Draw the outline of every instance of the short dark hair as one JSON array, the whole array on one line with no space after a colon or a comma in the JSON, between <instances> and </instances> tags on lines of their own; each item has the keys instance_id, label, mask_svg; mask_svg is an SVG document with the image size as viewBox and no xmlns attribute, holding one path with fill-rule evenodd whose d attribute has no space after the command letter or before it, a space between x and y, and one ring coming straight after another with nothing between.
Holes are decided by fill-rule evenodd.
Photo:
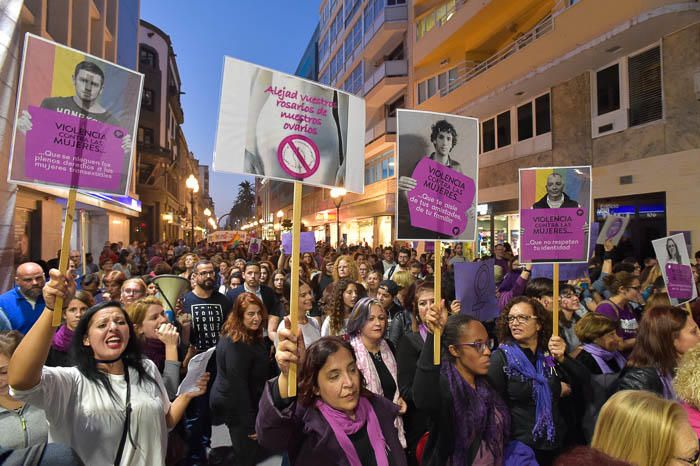
<instances>
[{"instance_id":1,"label":"short dark hair","mask_svg":"<svg viewBox=\"0 0 700 466\"><path fill-rule=\"evenodd\" d=\"M260 271L262 268L262 267L260 263L256 261L249 261L247 262L246 263L243 272L249 267L255 266L256 268L257 266Z\"/></svg>"},{"instance_id":2,"label":"short dark hair","mask_svg":"<svg viewBox=\"0 0 700 466\"><path fill-rule=\"evenodd\" d=\"M699 250L695 252L694 257L696 259L700 259L700 250Z\"/></svg>"},{"instance_id":3,"label":"short dark hair","mask_svg":"<svg viewBox=\"0 0 700 466\"><path fill-rule=\"evenodd\" d=\"M406 248L402 248L399 250L399 254L405 254L409 256L410 258L411 253L410 249Z\"/></svg>"},{"instance_id":4,"label":"short dark hair","mask_svg":"<svg viewBox=\"0 0 700 466\"><path fill-rule=\"evenodd\" d=\"M205 259L199 259L195 264L193 268L193 271L197 271L199 266L206 265L212 265L213 267L213 263L209 260Z\"/></svg>"},{"instance_id":5,"label":"short dark hair","mask_svg":"<svg viewBox=\"0 0 700 466\"><path fill-rule=\"evenodd\" d=\"M455 358L448 350L449 346L459 344L461 333L463 326L468 325L470 322L476 320L472 317L465 314L454 314L448 318L442 333L442 346L445 354L450 362L454 362Z\"/></svg>"},{"instance_id":6,"label":"short dark hair","mask_svg":"<svg viewBox=\"0 0 700 466\"><path fill-rule=\"evenodd\" d=\"M343 348L350 352L352 357L356 362L356 356L350 343L344 340L340 337L330 336L319 339L307 348L303 359L301 365L298 396L302 406L307 407L311 406L317 398L316 392L318 387L318 375L329 357ZM372 397L371 393L365 388L365 384L362 372L357 370L360 378L361 396Z\"/></svg>"},{"instance_id":7,"label":"short dark hair","mask_svg":"<svg viewBox=\"0 0 700 466\"><path fill-rule=\"evenodd\" d=\"M431 142L435 142L440 132L446 132L452 134L452 145L451 150L457 143L457 132L452 124L445 120L440 120L431 126L431 134L430 138Z\"/></svg>"},{"instance_id":8,"label":"short dark hair","mask_svg":"<svg viewBox=\"0 0 700 466\"><path fill-rule=\"evenodd\" d=\"M376 305L383 309L378 299L367 297L363 297L356 302L349 316L348 322L346 327L348 336L354 336L360 333L362 329L368 321L372 306Z\"/></svg>"},{"instance_id":9,"label":"short dark hair","mask_svg":"<svg viewBox=\"0 0 700 466\"><path fill-rule=\"evenodd\" d=\"M537 299L540 299L545 296L553 296L553 280L549 278L545 277L536 277L538 278L531 279L527 285L524 294L524 296Z\"/></svg>"},{"instance_id":10,"label":"short dark hair","mask_svg":"<svg viewBox=\"0 0 700 466\"><path fill-rule=\"evenodd\" d=\"M100 76L102 80L101 87L104 85L105 78L104 73L100 67L96 63L88 61L80 61L76 66L74 70L74 76L78 75L79 71L84 70L96 74Z\"/></svg>"}]
</instances>

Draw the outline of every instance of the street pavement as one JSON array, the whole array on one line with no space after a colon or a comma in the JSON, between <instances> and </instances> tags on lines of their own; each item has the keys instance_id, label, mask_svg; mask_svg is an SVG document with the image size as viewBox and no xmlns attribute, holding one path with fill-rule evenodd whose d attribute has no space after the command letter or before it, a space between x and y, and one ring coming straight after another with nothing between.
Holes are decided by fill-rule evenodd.
<instances>
[{"instance_id":1,"label":"street pavement","mask_svg":"<svg viewBox=\"0 0 700 466\"><path fill-rule=\"evenodd\" d=\"M225 425L219 425L217 426L212 426L212 430L211 447L213 448L231 445L230 437L227 429ZM282 461L282 457L276 455L258 464L258 466L280 466Z\"/></svg>"}]
</instances>

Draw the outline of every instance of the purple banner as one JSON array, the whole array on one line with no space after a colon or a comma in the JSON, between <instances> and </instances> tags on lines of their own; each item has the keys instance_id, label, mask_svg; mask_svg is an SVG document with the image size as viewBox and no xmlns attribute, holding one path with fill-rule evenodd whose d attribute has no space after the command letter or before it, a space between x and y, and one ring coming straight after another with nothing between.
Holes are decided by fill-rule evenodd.
<instances>
[{"instance_id":1,"label":"purple banner","mask_svg":"<svg viewBox=\"0 0 700 466\"><path fill-rule=\"evenodd\" d=\"M521 226L523 230L523 237L520 262L549 262L586 261L586 235L584 228L588 216L585 208L553 208L551 209L521 209Z\"/></svg>"},{"instance_id":2,"label":"purple banner","mask_svg":"<svg viewBox=\"0 0 700 466\"><path fill-rule=\"evenodd\" d=\"M314 232L300 232L300 253L307 253L305 252L315 253L315 245L316 247ZM292 232L284 232L281 236L282 248L286 254L291 254L292 248Z\"/></svg>"},{"instance_id":3,"label":"purple banner","mask_svg":"<svg viewBox=\"0 0 700 466\"><path fill-rule=\"evenodd\" d=\"M461 312L483 322L491 320L499 316L500 310L496 298L494 275L495 262L493 258L484 261L456 263L454 265L455 293L457 298L461 304Z\"/></svg>"},{"instance_id":4,"label":"purple banner","mask_svg":"<svg viewBox=\"0 0 700 466\"><path fill-rule=\"evenodd\" d=\"M25 156L25 180L31 182L36 182L97 191L123 194L126 190L127 174L122 172L128 167L129 156L122 148L122 138L129 132L123 128L98 121L81 118L30 105L29 109L32 119L32 128L27 134Z\"/></svg>"},{"instance_id":5,"label":"purple banner","mask_svg":"<svg viewBox=\"0 0 700 466\"><path fill-rule=\"evenodd\" d=\"M458 236L465 230L467 223L467 212L471 207L476 191L474 180L442 164L425 157L418 162L412 176L416 180L417 184L415 188L408 192L408 202L410 221L412 226L451 236Z\"/></svg>"},{"instance_id":6,"label":"purple banner","mask_svg":"<svg viewBox=\"0 0 700 466\"><path fill-rule=\"evenodd\" d=\"M667 279L667 290L669 297L684 301L692 299L694 282L692 273L691 266L678 264L667 263L665 267Z\"/></svg>"}]
</instances>

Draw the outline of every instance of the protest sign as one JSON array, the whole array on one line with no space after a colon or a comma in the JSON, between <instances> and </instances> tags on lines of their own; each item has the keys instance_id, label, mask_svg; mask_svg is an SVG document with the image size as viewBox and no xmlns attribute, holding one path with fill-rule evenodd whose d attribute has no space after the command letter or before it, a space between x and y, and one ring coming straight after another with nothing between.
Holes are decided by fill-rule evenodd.
<instances>
[{"instance_id":1,"label":"protest sign","mask_svg":"<svg viewBox=\"0 0 700 466\"><path fill-rule=\"evenodd\" d=\"M102 59L27 33L20 79L8 180L17 183L41 184L69 188L81 189L112 194L128 195L133 159L132 155L139 112L143 75Z\"/></svg>"},{"instance_id":2,"label":"protest sign","mask_svg":"<svg viewBox=\"0 0 700 466\"><path fill-rule=\"evenodd\" d=\"M301 181L306 184L329 188L342 187L349 191L362 193L364 188L364 156L365 110L364 100L351 94L306 80L229 57L225 57L218 126L213 164L214 170L251 175L288 181Z\"/></svg>"},{"instance_id":3,"label":"protest sign","mask_svg":"<svg viewBox=\"0 0 700 466\"><path fill-rule=\"evenodd\" d=\"M402 240L432 239L437 240L473 240L475 236L478 174L478 139L479 125L476 119L452 115L400 109L397 113L398 142L397 147L398 179L397 202L397 239Z\"/></svg>"},{"instance_id":4,"label":"protest sign","mask_svg":"<svg viewBox=\"0 0 700 466\"><path fill-rule=\"evenodd\" d=\"M520 191L520 216L522 233L521 250L521 262L539 263L584 262L588 261L589 241L590 236L588 231L591 200L591 166L586 166L570 167L529 168L519 170Z\"/></svg>"},{"instance_id":5,"label":"protest sign","mask_svg":"<svg viewBox=\"0 0 700 466\"><path fill-rule=\"evenodd\" d=\"M625 231L630 221L629 217L614 216L610 214L606 219L601 229L597 239L596 244L603 244L608 240L612 241L613 245L617 246Z\"/></svg>"},{"instance_id":6,"label":"protest sign","mask_svg":"<svg viewBox=\"0 0 700 466\"><path fill-rule=\"evenodd\" d=\"M498 317L500 309L496 300L494 273L495 259L489 259L483 261L454 263L455 294L461 305L461 312L483 322Z\"/></svg>"},{"instance_id":7,"label":"protest sign","mask_svg":"<svg viewBox=\"0 0 700 466\"><path fill-rule=\"evenodd\" d=\"M246 241L246 233L241 231L229 230L218 230L210 233L208 237L209 242L223 242L242 241Z\"/></svg>"},{"instance_id":8,"label":"protest sign","mask_svg":"<svg viewBox=\"0 0 700 466\"><path fill-rule=\"evenodd\" d=\"M658 263L661 270L670 300L672 305L676 306L695 299L698 295L693 276L688 252L683 233L673 235L658 239L652 241Z\"/></svg>"},{"instance_id":9,"label":"protest sign","mask_svg":"<svg viewBox=\"0 0 700 466\"><path fill-rule=\"evenodd\" d=\"M308 252L315 253L315 248L316 244L315 237L313 232L300 232L300 253L304 253ZM291 232L283 232L281 235L281 239L282 247L286 255L287 254L291 254L292 248L292 236Z\"/></svg>"},{"instance_id":10,"label":"protest sign","mask_svg":"<svg viewBox=\"0 0 700 466\"><path fill-rule=\"evenodd\" d=\"M580 263L565 263L559 265L559 279L562 281L588 278L588 262L582 262ZM553 279L553 264L536 264L532 266L531 279L542 277ZM600 227L599 223L592 223L589 238L589 260L595 251L595 246L594 242L599 235L598 234Z\"/></svg>"},{"instance_id":11,"label":"protest sign","mask_svg":"<svg viewBox=\"0 0 700 466\"><path fill-rule=\"evenodd\" d=\"M251 255L254 255L259 253L260 252L262 240L257 238L252 238L249 243L248 250Z\"/></svg>"}]
</instances>

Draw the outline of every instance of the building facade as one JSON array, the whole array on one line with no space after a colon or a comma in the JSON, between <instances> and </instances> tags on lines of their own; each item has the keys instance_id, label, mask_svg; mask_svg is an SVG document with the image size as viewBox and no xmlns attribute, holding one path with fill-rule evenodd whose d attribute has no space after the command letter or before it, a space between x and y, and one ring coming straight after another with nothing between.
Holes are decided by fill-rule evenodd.
<instances>
[{"instance_id":1,"label":"building facade","mask_svg":"<svg viewBox=\"0 0 700 466\"><path fill-rule=\"evenodd\" d=\"M21 60L25 33L29 32L133 69L137 54L135 33L138 24L139 0L67 0L59 2L49 2L45 0L11 0L3 3L2 16L2 35L8 39L0 45L1 82L0 99L3 109L0 116L0 194L4 211L0 217L0 288L5 289L11 284L13 275L12 266L24 260L46 260L54 257L60 246L62 231L57 226L63 223L67 190L41 187L36 185L18 186L6 182ZM79 229L78 219L73 229L72 247L77 247L81 236L85 236L89 251L98 256L104 241L129 241L129 219L139 214L140 204L133 193L128 197L105 196L79 191L77 198L77 209L87 221L85 230Z\"/></svg>"},{"instance_id":2,"label":"building facade","mask_svg":"<svg viewBox=\"0 0 700 466\"><path fill-rule=\"evenodd\" d=\"M202 166L189 150L182 126L184 122L184 113L181 102L182 84L170 36L156 26L141 19L139 26L138 43L139 71L145 75L137 140L137 154L138 168L136 189L142 203L142 214L132 223L131 232L132 240L155 242L183 239L191 240L193 209L195 222L195 239L202 239L207 223L203 215L204 208L212 205L209 197L208 167ZM199 192L194 195L194 204L192 193L186 186L186 179L192 174L199 180Z\"/></svg>"},{"instance_id":3,"label":"building facade","mask_svg":"<svg viewBox=\"0 0 700 466\"><path fill-rule=\"evenodd\" d=\"M640 258L653 255L650 241L673 231L685 231L697 250L700 246L700 212L691 200L700 194L698 157L700 148L700 8L697 2L650 0L630 2L607 2L600 0L556 1L498 1L487 4L454 0L442 2L415 1L412 10L413 68L411 78L411 104L414 108L477 117L481 120L479 190L479 243L484 252L495 243L507 241L519 249L518 168L545 166L592 165L594 218L601 223L607 214L629 215L632 219L623 246L628 254Z\"/></svg>"}]
</instances>

